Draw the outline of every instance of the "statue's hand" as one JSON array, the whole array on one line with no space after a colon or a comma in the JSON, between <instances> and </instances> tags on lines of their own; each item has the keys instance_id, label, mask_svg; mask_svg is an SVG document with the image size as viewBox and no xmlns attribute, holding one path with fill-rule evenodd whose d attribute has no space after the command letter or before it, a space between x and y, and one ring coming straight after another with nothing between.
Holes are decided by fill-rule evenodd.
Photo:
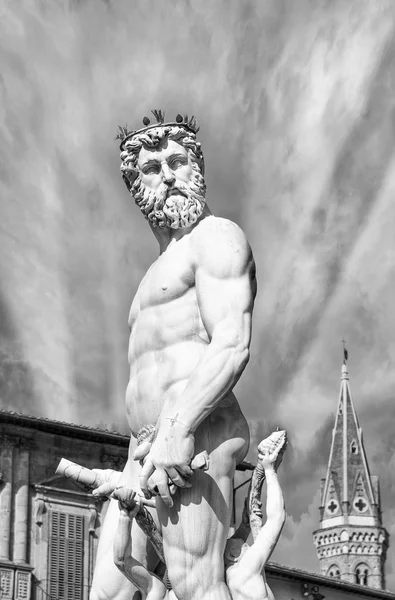
<instances>
[{"instance_id":1,"label":"statue's hand","mask_svg":"<svg viewBox=\"0 0 395 600\"><path fill-rule=\"evenodd\" d=\"M95 496L110 496L117 486L123 472L120 472L109 469L101 470L103 469L92 469L97 475L97 481L96 479L97 486L92 493Z\"/></svg>"},{"instance_id":2,"label":"statue's hand","mask_svg":"<svg viewBox=\"0 0 395 600\"><path fill-rule=\"evenodd\" d=\"M282 447L278 447L272 452L265 451L263 452L258 451L258 462L261 464L265 471L272 470L276 472L282 461L284 449Z\"/></svg>"},{"instance_id":3,"label":"statue's hand","mask_svg":"<svg viewBox=\"0 0 395 600\"><path fill-rule=\"evenodd\" d=\"M127 513L130 519L134 518L139 511L141 506L141 501L134 490L124 486L120 486L115 489L113 494L113 498L118 501L120 511L123 511Z\"/></svg>"},{"instance_id":4,"label":"statue's hand","mask_svg":"<svg viewBox=\"0 0 395 600\"><path fill-rule=\"evenodd\" d=\"M179 487L185 487L189 485L184 479L193 473L190 465L194 452L195 443L193 434L182 423L164 420L158 428L156 437L148 453L145 458L140 477L140 487L144 494L149 496L152 491L157 491L166 505L170 508L173 504L169 487L172 483Z\"/></svg>"}]
</instances>

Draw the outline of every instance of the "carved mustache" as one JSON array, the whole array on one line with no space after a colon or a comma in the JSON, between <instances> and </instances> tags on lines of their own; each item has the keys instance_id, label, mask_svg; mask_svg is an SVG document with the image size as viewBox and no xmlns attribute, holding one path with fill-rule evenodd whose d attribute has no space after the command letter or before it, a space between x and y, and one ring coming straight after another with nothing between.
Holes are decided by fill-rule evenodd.
<instances>
[{"instance_id":1,"label":"carved mustache","mask_svg":"<svg viewBox=\"0 0 395 600\"><path fill-rule=\"evenodd\" d=\"M184 195L182 196L187 197L187 191L188 189L186 185L184 189L182 185L177 185L179 186L173 186L167 189L166 195L166 199L167 198L172 195L179 194Z\"/></svg>"}]
</instances>

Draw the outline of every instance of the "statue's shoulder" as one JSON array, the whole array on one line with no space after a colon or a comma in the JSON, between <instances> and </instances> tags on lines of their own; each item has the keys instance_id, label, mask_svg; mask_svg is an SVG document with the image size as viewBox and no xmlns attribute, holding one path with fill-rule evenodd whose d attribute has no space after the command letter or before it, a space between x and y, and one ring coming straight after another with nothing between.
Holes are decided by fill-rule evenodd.
<instances>
[{"instance_id":1,"label":"statue's shoulder","mask_svg":"<svg viewBox=\"0 0 395 600\"><path fill-rule=\"evenodd\" d=\"M199 223L192 232L191 241L193 252L198 263L207 265L213 263L224 266L231 264L236 270L243 270L253 260L251 248L245 235L241 228L235 223L227 219L213 216L208 216Z\"/></svg>"},{"instance_id":2,"label":"statue's shoulder","mask_svg":"<svg viewBox=\"0 0 395 600\"><path fill-rule=\"evenodd\" d=\"M218 245L225 242L231 242L244 245L249 245L246 236L241 228L237 224L230 220L225 218L210 215L200 221L193 231L193 239L195 243L204 242L210 242Z\"/></svg>"}]
</instances>

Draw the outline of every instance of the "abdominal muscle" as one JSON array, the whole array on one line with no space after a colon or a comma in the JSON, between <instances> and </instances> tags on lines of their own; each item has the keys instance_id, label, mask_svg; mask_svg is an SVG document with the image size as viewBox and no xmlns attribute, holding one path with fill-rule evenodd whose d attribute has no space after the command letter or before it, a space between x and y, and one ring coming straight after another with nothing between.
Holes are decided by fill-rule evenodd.
<instances>
[{"instance_id":1,"label":"abdominal muscle","mask_svg":"<svg viewBox=\"0 0 395 600\"><path fill-rule=\"evenodd\" d=\"M189 286L183 293L173 294L170 301L161 303L151 286L148 299L144 285L140 293L145 302L140 301L140 309L134 314L131 310L130 323L131 331L128 356L130 365L130 377L126 392L126 407L128 422L132 433L135 437L143 426L156 425L164 405L171 409L172 402L176 403L184 391L193 372L206 352L210 342L200 316L194 288ZM248 428L233 392L228 392L213 412L209 420L216 430L226 424L220 422L226 420L227 435L232 436L231 429L238 433L241 427L246 432L242 434L248 437Z\"/></svg>"},{"instance_id":2,"label":"abdominal muscle","mask_svg":"<svg viewBox=\"0 0 395 600\"><path fill-rule=\"evenodd\" d=\"M126 405L128 422L132 433L135 438L141 428L148 425L156 425L164 404L171 408L172 402L176 403L183 392L194 369L207 348L207 343L199 338L194 340L188 339L158 351L150 350L145 352L133 361L131 368L131 376L126 392ZM206 422L217 431L220 437L228 438L239 434L248 439L248 427L235 397L232 392L228 392L221 401Z\"/></svg>"},{"instance_id":3,"label":"abdominal muscle","mask_svg":"<svg viewBox=\"0 0 395 600\"><path fill-rule=\"evenodd\" d=\"M132 432L135 437L142 426L149 425L155 425L160 415L164 402L170 407L172 402L177 400L185 388L192 372L206 348L206 344L185 341L159 351L148 351L134 361L129 382L126 391L126 405L128 421Z\"/></svg>"}]
</instances>

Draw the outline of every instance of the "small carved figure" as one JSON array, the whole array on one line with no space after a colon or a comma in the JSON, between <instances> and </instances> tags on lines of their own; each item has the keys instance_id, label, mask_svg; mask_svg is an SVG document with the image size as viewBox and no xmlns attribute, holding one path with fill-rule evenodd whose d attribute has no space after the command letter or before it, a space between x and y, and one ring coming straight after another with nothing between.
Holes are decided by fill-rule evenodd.
<instances>
[{"instance_id":1,"label":"small carved figure","mask_svg":"<svg viewBox=\"0 0 395 600\"><path fill-rule=\"evenodd\" d=\"M281 462L286 446L286 432L276 432L258 446L258 463L253 475L251 486L246 501L241 525L235 533L227 542L224 557L227 584L232 600L275 600L266 580L264 568L272 553L280 535L285 519L285 512L282 492L278 481L277 470ZM166 575L162 578L151 572L141 563L133 557L132 547L133 539L131 535L132 525L134 518L154 543L159 557L164 560L161 550L161 536L151 517L134 491L124 487L117 487L112 496L119 501L120 516L114 543L114 562L118 568L140 591L143 600L178 600L173 591L168 589L169 585ZM256 529L253 545L249 546L246 542L250 532L251 518L248 507L260 500L262 486L265 479L267 486L266 521L263 525L260 508L254 512L253 519Z\"/></svg>"},{"instance_id":2,"label":"small carved figure","mask_svg":"<svg viewBox=\"0 0 395 600\"><path fill-rule=\"evenodd\" d=\"M274 600L274 596L267 583L264 568L276 545L282 530L286 516L282 491L278 480L277 471L282 461L283 455L287 444L286 431L276 432L261 442L258 448L258 464L253 474L248 502L250 508L249 521L253 535L253 543L250 547L245 541L246 528L238 531L228 541L225 554L226 580L233 600ZM266 522L262 524L262 515L260 501L262 486L265 479L267 488L266 513Z\"/></svg>"}]
</instances>

